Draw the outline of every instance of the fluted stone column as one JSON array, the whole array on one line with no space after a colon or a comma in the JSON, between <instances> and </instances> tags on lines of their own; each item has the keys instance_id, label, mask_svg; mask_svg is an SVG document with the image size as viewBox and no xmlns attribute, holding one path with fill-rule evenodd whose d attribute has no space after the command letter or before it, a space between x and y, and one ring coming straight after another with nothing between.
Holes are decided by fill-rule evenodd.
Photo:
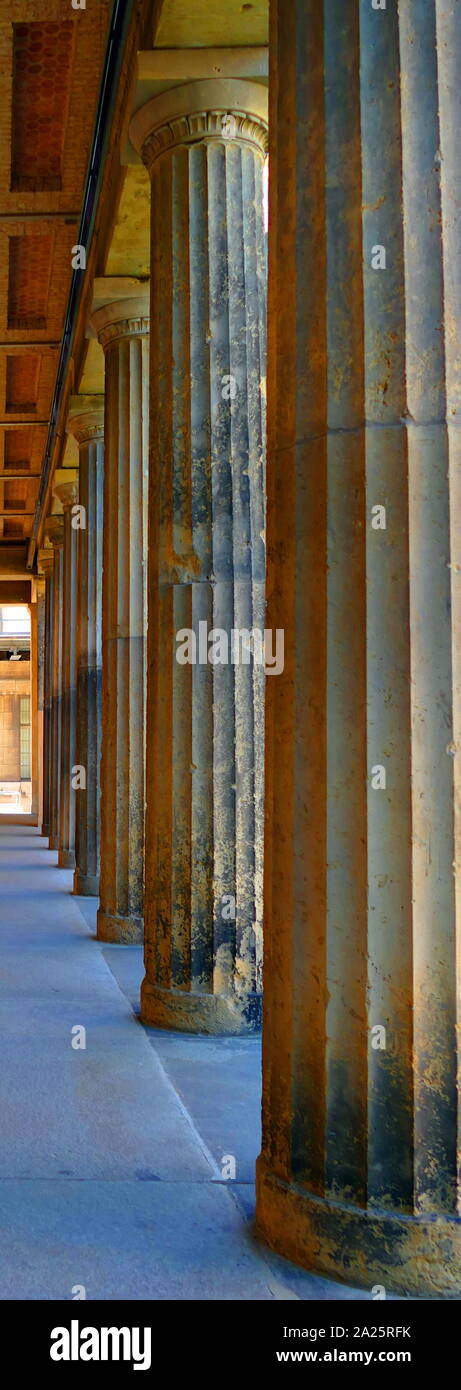
<instances>
[{"instance_id":1,"label":"fluted stone column","mask_svg":"<svg viewBox=\"0 0 461 1390\"><path fill-rule=\"evenodd\" d=\"M36 597L37 645L37 808L38 824L42 826L43 816L43 764L44 742L44 696L45 674L45 635L46 583L44 575L38 574L35 578L34 584ZM40 551L37 559L40 560Z\"/></svg>"},{"instance_id":2,"label":"fluted stone column","mask_svg":"<svg viewBox=\"0 0 461 1390\"><path fill-rule=\"evenodd\" d=\"M38 821L38 620L37 600L35 594L32 602L28 605L30 620L30 724L31 749L31 815Z\"/></svg>"},{"instance_id":3,"label":"fluted stone column","mask_svg":"<svg viewBox=\"0 0 461 1390\"><path fill-rule=\"evenodd\" d=\"M77 569L77 530L73 522L72 509L78 498L78 480L70 480L55 487L55 493L63 506L64 520L62 606L62 679L61 698L60 787L58 867L70 869L75 867L75 804L74 769L76 765L76 629L77 595L76 575Z\"/></svg>"},{"instance_id":4,"label":"fluted stone column","mask_svg":"<svg viewBox=\"0 0 461 1390\"><path fill-rule=\"evenodd\" d=\"M457 1000L460 730L460 427L461 391L459 263L460 168L457 147L460 107L461 24L453 3L411 0L381 8L304 0L273 0L272 62L269 359L268 624L285 629L285 671L268 683L268 797L265 896L264 1145L258 1167L257 1223L260 1235L290 1259L354 1283L434 1296L461 1293L457 1072L460 1042Z\"/></svg>"},{"instance_id":5,"label":"fluted stone column","mask_svg":"<svg viewBox=\"0 0 461 1390\"><path fill-rule=\"evenodd\" d=\"M47 519L45 528L47 537L52 542L54 557L52 591L52 634L50 736L49 849L58 850L59 840L60 789L61 711L62 666L62 611L64 519L62 515L53 515Z\"/></svg>"},{"instance_id":6,"label":"fluted stone column","mask_svg":"<svg viewBox=\"0 0 461 1390\"><path fill-rule=\"evenodd\" d=\"M42 775L42 810L41 835L48 838L50 832L50 783L51 761L51 721L52 699L52 618L54 553L51 547L39 549L39 566L45 581L44 655L43 684L43 752Z\"/></svg>"},{"instance_id":7,"label":"fluted stone column","mask_svg":"<svg viewBox=\"0 0 461 1390\"><path fill-rule=\"evenodd\" d=\"M266 90L249 82L215 80L188 84L150 100L132 119L130 135L150 172L152 187L151 286L151 387L146 864L145 914L146 974L142 989L142 1017L146 1023L185 1030L239 1033L256 1029L260 1021L261 995L263 727L264 670L253 661L231 662L231 631L264 628L264 480L265 271L262 184L267 135ZM181 665L177 658L185 630L191 630L197 660ZM208 633L220 629L216 662L208 659Z\"/></svg>"},{"instance_id":8,"label":"fluted stone column","mask_svg":"<svg viewBox=\"0 0 461 1390\"><path fill-rule=\"evenodd\" d=\"M77 532L77 654L76 764L83 770L77 778L76 797L75 853L76 862L73 890L77 895L98 895L100 866L100 767L102 728L102 552L104 441L104 397L71 397L67 429L77 439L79 447L79 512Z\"/></svg>"},{"instance_id":9,"label":"fluted stone column","mask_svg":"<svg viewBox=\"0 0 461 1390\"><path fill-rule=\"evenodd\" d=\"M148 294L140 287L139 295L98 307L91 320L105 351L105 390L102 636L103 683L102 687L101 846L100 902L96 932L100 939L125 943L143 940L143 863L145 776L144 765L145 669L145 646L144 557L146 542L148 452Z\"/></svg>"}]
</instances>

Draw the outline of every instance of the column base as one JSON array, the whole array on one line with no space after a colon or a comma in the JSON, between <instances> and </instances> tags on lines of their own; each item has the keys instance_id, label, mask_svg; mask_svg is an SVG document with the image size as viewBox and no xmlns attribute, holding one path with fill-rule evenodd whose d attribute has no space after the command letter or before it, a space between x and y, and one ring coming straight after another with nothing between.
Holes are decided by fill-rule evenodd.
<instances>
[{"instance_id":1,"label":"column base","mask_svg":"<svg viewBox=\"0 0 461 1390\"><path fill-rule=\"evenodd\" d=\"M74 895L83 896L99 896L99 876L83 874L77 866L74 873L73 886L72 890Z\"/></svg>"},{"instance_id":2,"label":"column base","mask_svg":"<svg viewBox=\"0 0 461 1390\"><path fill-rule=\"evenodd\" d=\"M322 1198L295 1184L289 1184L268 1170L261 1155L257 1162L257 1191L256 1232L273 1250L303 1267L351 1285L370 1289L378 1283L389 1292L438 1298L459 1298L461 1293L461 1219L453 1216L423 1216L400 1214L378 1208L365 1210L348 1203Z\"/></svg>"},{"instance_id":3,"label":"column base","mask_svg":"<svg viewBox=\"0 0 461 1390\"><path fill-rule=\"evenodd\" d=\"M43 822L40 828L40 836L44 838L49 838L49 825L45 825Z\"/></svg>"},{"instance_id":4,"label":"column base","mask_svg":"<svg viewBox=\"0 0 461 1390\"><path fill-rule=\"evenodd\" d=\"M60 849L58 852L58 867L64 869L75 869L75 855L74 851L68 851Z\"/></svg>"},{"instance_id":5,"label":"column base","mask_svg":"<svg viewBox=\"0 0 461 1390\"><path fill-rule=\"evenodd\" d=\"M50 835L49 838L48 849L54 851L59 849L59 841L58 837L54 835Z\"/></svg>"},{"instance_id":6,"label":"column base","mask_svg":"<svg viewBox=\"0 0 461 1390\"><path fill-rule=\"evenodd\" d=\"M132 916L121 916L105 912L99 907L97 915L97 939L122 944L131 944L142 943L144 939L144 926L142 917Z\"/></svg>"},{"instance_id":7,"label":"column base","mask_svg":"<svg viewBox=\"0 0 461 1390\"><path fill-rule=\"evenodd\" d=\"M141 1021L149 1026L193 1033L245 1035L258 1032L261 1026L262 1006L262 995L255 994L239 997L163 989L155 986L145 977L141 987Z\"/></svg>"}]
</instances>

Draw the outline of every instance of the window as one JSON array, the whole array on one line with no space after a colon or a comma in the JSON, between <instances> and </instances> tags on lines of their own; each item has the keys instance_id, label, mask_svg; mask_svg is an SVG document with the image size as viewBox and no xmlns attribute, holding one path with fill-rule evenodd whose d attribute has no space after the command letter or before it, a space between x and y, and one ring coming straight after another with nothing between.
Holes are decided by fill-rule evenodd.
<instances>
[{"instance_id":1,"label":"window","mask_svg":"<svg viewBox=\"0 0 461 1390\"><path fill-rule=\"evenodd\" d=\"M30 634L30 615L26 605L8 605L6 606L0 606L0 635L8 635L17 636Z\"/></svg>"}]
</instances>

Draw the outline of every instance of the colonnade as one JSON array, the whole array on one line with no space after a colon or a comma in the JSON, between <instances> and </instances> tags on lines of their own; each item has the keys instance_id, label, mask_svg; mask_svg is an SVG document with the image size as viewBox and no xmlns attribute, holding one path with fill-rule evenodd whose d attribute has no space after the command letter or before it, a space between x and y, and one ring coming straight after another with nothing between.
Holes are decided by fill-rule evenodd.
<instances>
[{"instance_id":1,"label":"colonnade","mask_svg":"<svg viewBox=\"0 0 461 1390\"><path fill-rule=\"evenodd\" d=\"M100 281L91 320L105 351L104 428L87 435L92 402L73 400L69 427L80 441L80 492L89 531L72 531L68 507L47 522L46 633L44 825L60 857L75 853L75 891L100 893L97 936L108 941L146 941L141 1015L147 1024L203 1032L252 1032L261 1016L263 733L263 674L257 664L199 657L211 629L215 655L234 627L284 633L284 665L267 684L263 1150L258 1166L258 1231L277 1251L331 1275L402 1292L459 1293L461 1264L458 1147L457 882L459 862L460 557L459 552L459 164L456 147L460 31L450 0L347 6L343 0L273 0L271 42L271 205L269 242L268 615L264 616L265 291L262 174L267 141L264 87L238 81L189 83L153 98L134 115L129 132L152 182L150 315L144 295L104 303ZM70 845L70 757L86 771L86 802L77 802L75 845ZM76 545L79 607L75 629L67 620ZM76 680L75 754L69 733L71 680Z\"/></svg>"}]
</instances>

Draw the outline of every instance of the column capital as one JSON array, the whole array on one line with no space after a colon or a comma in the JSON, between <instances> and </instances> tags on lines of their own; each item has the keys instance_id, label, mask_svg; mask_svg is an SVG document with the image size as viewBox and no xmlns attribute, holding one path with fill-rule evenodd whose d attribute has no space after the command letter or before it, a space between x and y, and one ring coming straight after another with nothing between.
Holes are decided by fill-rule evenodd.
<instances>
[{"instance_id":1,"label":"column capital","mask_svg":"<svg viewBox=\"0 0 461 1390\"><path fill-rule=\"evenodd\" d=\"M94 440L102 439L104 435L104 395L75 395L70 398L70 406L66 426L67 433L72 435L77 441L79 446Z\"/></svg>"},{"instance_id":2,"label":"column capital","mask_svg":"<svg viewBox=\"0 0 461 1390\"><path fill-rule=\"evenodd\" d=\"M268 89L259 84L238 79L206 79L175 87L152 98L136 112L130 123L129 131L130 139L149 170L161 154L178 146L212 141L250 145L265 156L268 146Z\"/></svg>"},{"instance_id":3,"label":"column capital","mask_svg":"<svg viewBox=\"0 0 461 1390\"><path fill-rule=\"evenodd\" d=\"M54 558L54 552L52 546L50 546L38 549L38 560L39 574L45 578L53 572Z\"/></svg>"},{"instance_id":4,"label":"column capital","mask_svg":"<svg viewBox=\"0 0 461 1390\"><path fill-rule=\"evenodd\" d=\"M45 532L47 539L49 539L54 550L62 546L64 539L64 519L62 515L58 514L53 514L46 519L45 526Z\"/></svg>"},{"instance_id":5,"label":"column capital","mask_svg":"<svg viewBox=\"0 0 461 1390\"><path fill-rule=\"evenodd\" d=\"M70 509L78 500L78 476L60 484L54 488L54 494L62 504L64 512Z\"/></svg>"},{"instance_id":6,"label":"column capital","mask_svg":"<svg viewBox=\"0 0 461 1390\"><path fill-rule=\"evenodd\" d=\"M138 337L147 336L149 332L149 281L136 280L132 277L103 277L95 280L94 287L93 307L90 325L105 350L111 343L124 337Z\"/></svg>"}]
</instances>

